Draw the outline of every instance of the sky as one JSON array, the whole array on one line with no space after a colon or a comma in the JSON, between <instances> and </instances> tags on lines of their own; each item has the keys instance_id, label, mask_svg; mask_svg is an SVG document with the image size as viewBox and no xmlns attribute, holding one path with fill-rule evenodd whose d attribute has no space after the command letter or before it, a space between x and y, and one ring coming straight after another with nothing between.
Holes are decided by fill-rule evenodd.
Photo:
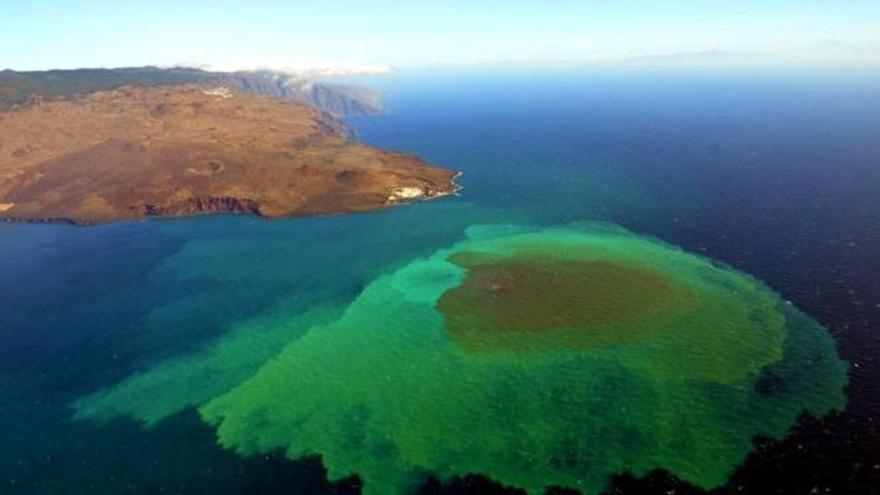
<instances>
[{"instance_id":1,"label":"sky","mask_svg":"<svg viewBox=\"0 0 880 495\"><path fill-rule=\"evenodd\" d=\"M382 0L318 0L284 1L255 0L137 1L3 0L0 4L0 69L37 70L54 68L191 65L221 69L347 67L353 70L461 65L672 65L788 65L880 67L880 0L614 0L608 1L522 0L404 1Z\"/></svg>"}]
</instances>

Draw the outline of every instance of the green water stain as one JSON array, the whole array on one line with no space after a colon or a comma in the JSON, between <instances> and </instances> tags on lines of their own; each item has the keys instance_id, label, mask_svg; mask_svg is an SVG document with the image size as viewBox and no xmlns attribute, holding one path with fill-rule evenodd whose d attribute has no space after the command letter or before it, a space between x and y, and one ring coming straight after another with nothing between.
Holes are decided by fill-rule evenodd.
<instances>
[{"instance_id":1,"label":"green water stain","mask_svg":"<svg viewBox=\"0 0 880 495\"><path fill-rule=\"evenodd\" d=\"M197 406L231 389L247 379L269 359L280 352L288 343L297 338L313 326L336 320L341 313L341 309L332 305L316 306L305 312L300 311L301 301L293 299L277 306L273 312L237 324L225 334L201 351L166 359L147 370L132 375L117 384L79 399L73 404L75 420L91 420L101 422L120 416L132 417L149 427L186 408Z\"/></svg>"},{"instance_id":2,"label":"green water stain","mask_svg":"<svg viewBox=\"0 0 880 495\"><path fill-rule=\"evenodd\" d=\"M593 494L605 488L611 474L629 471L638 476L660 467L704 489L720 486L750 451L754 434L782 438L802 411L819 416L845 405L846 364L837 357L832 339L819 324L790 305L754 278L669 245L607 225L587 224L545 229L506 226L470 228L466 241L409 264L369 285L337 321L316 327L292 342L245 381L199 407L203 418L217 427L219 443L246 456L281 448L292 458L320 454L331 479L358 473L368 494L406 493L428 474L444 478L467 473L481 473L536 494L549 485L571 486ZM637 271L648 270L673 289L689 297L623 319L595 320L595 315L564 320L576 326L537 332L503 332L494 327L464 344L451 333L438 301L467 282L468 268L452 262L462 253L494 260L548 257L579 264L604 263ZM578 332L628 332L635 325L647 328L632 339L584 341Z\"/></svg>"}]
</instances>

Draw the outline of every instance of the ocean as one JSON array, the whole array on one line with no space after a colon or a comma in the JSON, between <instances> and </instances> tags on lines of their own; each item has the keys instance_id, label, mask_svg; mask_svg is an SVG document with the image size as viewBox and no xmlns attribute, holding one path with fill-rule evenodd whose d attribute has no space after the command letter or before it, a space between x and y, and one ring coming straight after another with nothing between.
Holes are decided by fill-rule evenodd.
<instances>
[{"instance_id":1,"label":"ocean","mask_svg":"<svg viewBox=\"0 0 880 495\"><path fill-rule=\"evenodd\" d=\"M880 230L880 75L849 72L830 74L807 71L652 73L634 71L511 73L405 73L366 80L387 95L388 114L347 120L359 139L380 148L400 150L462 172L460 195L363 214L277 220L238 216L210 216L78 227L60 225L0 224L0 489L0 493L358 493L362 480L334 468L329 483L318 451L285 455L286 444L255 451L237 443L223 445L201 406L248 380L292 345L345 316L378 281L463 240L474 226L515 225L536 229L601 221L677 247L751 276L827 328L848 371L844 409L816 418L803 414L783 438L754 437L750 455L732 467L724 486L701 486L722 493L877 493L880 489ZM621 493L700 492L700 483L679 480L662 469L631 474L615 473L601 489ZM432 480L430 471L413 491L424 493L500 493L506 489L468 466L464 455L462 477ZM326 352L327 367L349 357ZM312 413L331 416L340 412L326 405ZM297 390L274 390L296 402ZM388 455L365 452L367 461ZM375 357L378 366L395 353ZM439 393L432 401L456 400Z\"/></svg>"}]
</instances>

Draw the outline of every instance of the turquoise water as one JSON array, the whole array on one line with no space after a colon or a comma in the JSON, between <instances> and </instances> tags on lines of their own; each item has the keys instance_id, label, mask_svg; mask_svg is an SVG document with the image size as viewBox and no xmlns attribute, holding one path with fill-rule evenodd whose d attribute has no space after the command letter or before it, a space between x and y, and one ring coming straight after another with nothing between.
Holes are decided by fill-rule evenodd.
<instances>
[{"instance_id":1,"label":"turquoise water","mask_svg":"<svg viewBox=\"0 0 880 495\"><path fill-rule=\"evenodd\" d=\"M201 421L194 408L242 383L290 343L302 338L313 326L333 323L378 278L463 240L469 226L492 224L547 226L590 220L609 221L732 265L767 282L771 288L830 326L841 341L851 337L864 354L877 342L841 331L852 313L869 323L874 313L853 313L852 300L869 301L876 288L858 275L875 262L876 234L872 227L880 217L876 146L871 139L880 127L876 84L863 78L806 80L781 77L745 81L715 76L683 78L569 75L565 78L504 77L406 78L375 82L390 94L391 115L351 121L363 141L415 153L430 161L464 171L462 196L367 214L273 221L231 216L114 224L89 228L37 225L0 225L0 283L4 295L0 317L0 420L3 424L0 475L13 493L90 492L96 485L117 493L279 492L321 493L330 490L315 461L291 462L275 450L246 459L218 446L214 428ZM856 376L849 394L859 419L876 404L876 390ZM871 370L860 353L843 348L844 358ZM815 466L833 481L842 475L830 467ZM109 390L114 401L89 400ZM853 431L867 445L871 431ZM835 451L834 445L819 444L816 450ZM803 266L828 266L805 273ZM847 428L862 429L856 418Z\"/></svg>"}]
</instances>

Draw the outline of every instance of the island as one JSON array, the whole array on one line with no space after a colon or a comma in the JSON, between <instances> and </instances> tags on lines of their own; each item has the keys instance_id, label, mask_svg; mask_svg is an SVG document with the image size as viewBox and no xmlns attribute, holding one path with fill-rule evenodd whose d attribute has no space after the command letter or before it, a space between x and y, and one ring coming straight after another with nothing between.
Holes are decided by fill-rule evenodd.
<instances>
[{"instance_id":1,"label":"island","mask_svg":"<svg viewBox=\"0 0 880 495\"><path fill-rule=\"evenodd\" d=\"M36 95L27 105L17 105L0 112L0 221L44 221L89 224L163 216L180 216L207 213L250 213L264 218L369 211L412 200L434 198L455 192L455 171L433 166L409 154L376 149L353 140L348 129L333 115L307 104L244 91L234 87L181 84L153 86L126 86L74 96L43 99Z\"/></svg>"}]
</instances>

